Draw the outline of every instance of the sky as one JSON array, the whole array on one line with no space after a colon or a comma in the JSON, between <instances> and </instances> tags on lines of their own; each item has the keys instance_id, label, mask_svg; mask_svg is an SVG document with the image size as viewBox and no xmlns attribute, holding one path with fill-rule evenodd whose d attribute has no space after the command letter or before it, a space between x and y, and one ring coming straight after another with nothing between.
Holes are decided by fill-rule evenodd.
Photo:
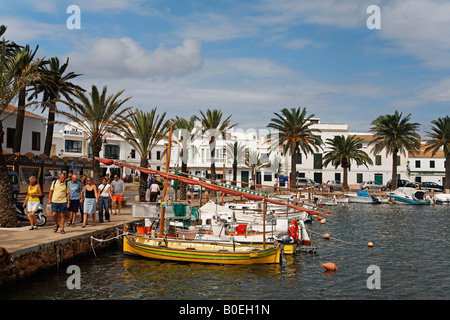
<instances>
[{"instance_id":1,"label":"sky","mask_svg":"<svg viewBox=\"0 0 450 320\"><path fill-rule=\"evenodd\" d=\"M450 1L436 0L265 0L258 1L230 0L77 0L0 0L0 23L8 27L5 38L23 45L39 46L37 57L56 57L63 61L69 58L69 71L81 74L74 82L89 91L93 84L100 88L106 85L110 94L124 89L123 97L133 97L126 105L146 110L156 107L170 118L198 115L200 110L219 109L242 129L264 130L272 117L283 108L304 107L324 123L348 124L350 132L368 132L372 121L380 115L393 114L396 110L411 115L412 121L420 123L422 136L429 130L431 121L450 114ZM66 10L71 4L80 7L80 29L69 28L74 12ZM370 5L379 6L380 14L367 10ZM368 28L368 24L379 21L379 29Z\"/></svg>"}]
</instances>

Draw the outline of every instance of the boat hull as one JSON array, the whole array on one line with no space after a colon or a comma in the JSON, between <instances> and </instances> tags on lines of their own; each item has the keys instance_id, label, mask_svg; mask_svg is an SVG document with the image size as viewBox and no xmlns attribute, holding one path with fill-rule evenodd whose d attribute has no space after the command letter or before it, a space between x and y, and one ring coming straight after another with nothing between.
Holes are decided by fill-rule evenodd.
<instances>
[{"instance_id":1,"label":"boat hull","mask_svg":"<svg viewBox=\"0 0 450 320\"><path fill-rule=\"evenodd\" d=\"M430 205L431 202L429 201L417 201L413 199L407 198L401 196L391 195L388 194L387 197L397 202L412 205Z\"/></svg>"},{"instance_id":2,"label":"boat hull","mask_svg":"<svg viewBox=\"0 0 450 320\"><path fill-rule=\"evenodd\" d=\"M147 239L143 237L134 235L125 235L123 243L123 252L126 254L131 254L153 259L173 261L216 264L234 264L238 265L259 264L267 264L280 263L281 253L281 245L263 250L250 250L248 246L245 247L238 245L215 243L206 243L182 240L154 239Z\"/></svg>"}]
</instances>

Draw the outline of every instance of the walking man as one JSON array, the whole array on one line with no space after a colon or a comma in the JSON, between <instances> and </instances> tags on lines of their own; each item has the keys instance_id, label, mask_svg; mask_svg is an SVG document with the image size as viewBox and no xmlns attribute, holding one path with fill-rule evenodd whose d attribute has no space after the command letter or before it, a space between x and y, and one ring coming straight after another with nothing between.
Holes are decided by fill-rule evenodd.
<instances>
[{"instance_id":1,"label":"walking man","mask_svg":"<svg viewBox=\"0 0 450 320\"><path fill-rule=\"evenodd\" d=\"M113 208L114 214L116 214L120 215L121 205L122 207L122 202L124 198L125 185L124 181L119 178L117 174L115 176L114 174L114 179L111 183L112 190ZM118 208L118 213L117 211Z\"/></svg>"},{"instance_id":2,"label":"walking man","mask_svg":"<svg viewBox=\"0 0 450 320\"><path fill-rule=\"evenodd\" d=\"M69 221L67 225L68 226L72 225L72 227L75 227L75 219L83 200L82 197L82 184L78 180L77 176L73 174L71 178L68 182L69 187L71 192L70 193L70 205L68 211L68 215Z\"/></svg>"},{"instance_id":3,"label":"walking man","mask_svg":"<svg viewBox=\"0 0 450 320\"><path fill-rule=\"evenodd\" d=\"M50 188L48 204L51 204L51 210L55 224L53 231L57 232L59 227L61 226L61 234L65 234L64 227L65 214L66 214L70 205L70 189L67 181L66 180L66 175L63 171L57 180L53 182ZM59 217L61 220L61 224L59 224Z\"/></svg>"}]
</instances>

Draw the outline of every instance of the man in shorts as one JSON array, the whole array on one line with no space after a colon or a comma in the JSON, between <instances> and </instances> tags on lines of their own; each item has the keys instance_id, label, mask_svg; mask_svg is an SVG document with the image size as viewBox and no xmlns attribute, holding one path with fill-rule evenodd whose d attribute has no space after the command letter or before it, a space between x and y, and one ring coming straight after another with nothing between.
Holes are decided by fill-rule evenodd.
<instances>
[{"instance_id":1,"label":"man in shorts","mask_svg":"<svg viewBox=\"0 0 450 320\"><path fill-rule=\"evenodd\" d=\"M118 175L114 175L114 179L111 183L112 189L112 195L114 216L116 214L120 215L121 205L122 207L122 202L124 198L125 185L124 181L119 178ZM118 214L117 211L117 207L118 209Z\"/></svg>"},{"instance_id":2,"label":"man in shorts","mask_svg":"<svg viewBox=\"0 0 450 320\"><path fill-rule=\"evenodd\" d=\"M59 226L61 226L61 230L61 234L65 234L64 227L65 214L67 213L68 208L70 205L70 189L67 181L66 180L66 175L63 171L57 180L52 183L50 188L48 204L51 204L51 210L53 217L55 223L54 232L58 231ZM61 219L61 225L59 223L59 216Z\"/></svg>"},{"instance_id":3,"label":"man in shorts","mask_svg":"<svg viewBox=\"0 0 450 320\"><path fill-rule=\"evenodd\" d=\"M72 227L75 227L75 221L76 215L78 212L81 206L83 200L82 197L82 186L77 177L75 174L73 174L70 181L68 181L68 183L70 190L70 205L68 211L68 215L69 221L67 225L68 226L72 225Z\"/></svg>"}]
</instances>

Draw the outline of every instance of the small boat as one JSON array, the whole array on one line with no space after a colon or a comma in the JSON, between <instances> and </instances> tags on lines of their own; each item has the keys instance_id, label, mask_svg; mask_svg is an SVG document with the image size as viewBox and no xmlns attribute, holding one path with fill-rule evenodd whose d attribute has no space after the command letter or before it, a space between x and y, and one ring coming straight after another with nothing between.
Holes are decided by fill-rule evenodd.
<instances>
[{"instance_id":1,"label":"small boat","mask_svg":"<svg viewBox=\"0 0 450 320\"><path fill-rule=\"evenodd\" d=\"M435 194L434 196L434 200L436 204L450 204L450 194L446 194L442 193L443 194Z\"/></svg>"},{"instance_id":2,"label":"small boat","mask_svg":"<svg viewBox=\"0 0 450 320\"><path fill-rule=\"evenodd\" d=\"M424 190L417 189L410 187L401 187L387 194L388 199L394 200L395 202L413 205L428 205L431 203L431 199L427 196Z\"/></svg>"},{"instance_id":3,"label":"small boat","mask_svg":"<svg viewBox=\"0 0 450 320\"><path fill-rule=\"evenodd\" d=\"M227 264L239 265L262 264L272 264L281 263L282 245L277 243L273 246L263 249L236 243L214 242L161 238L152 238L147 236L132 234L124 234L123 249L123 253L154 259L182 262L189 262L215 264Z\"/></svg>"},{"instance_id":4,"label":"small boat","mask_svg":"<svg viewBox=\"0 0 450 320\"><path fill-rule=\"evenodd\" d=\"M382 200L374 195L370 195L364 190L358 190L356 194L346 194L344 195L348 198L348 202L353 203L360 203L375 204L379 204L383 201Z\"/></svg>"}]
</instances>

